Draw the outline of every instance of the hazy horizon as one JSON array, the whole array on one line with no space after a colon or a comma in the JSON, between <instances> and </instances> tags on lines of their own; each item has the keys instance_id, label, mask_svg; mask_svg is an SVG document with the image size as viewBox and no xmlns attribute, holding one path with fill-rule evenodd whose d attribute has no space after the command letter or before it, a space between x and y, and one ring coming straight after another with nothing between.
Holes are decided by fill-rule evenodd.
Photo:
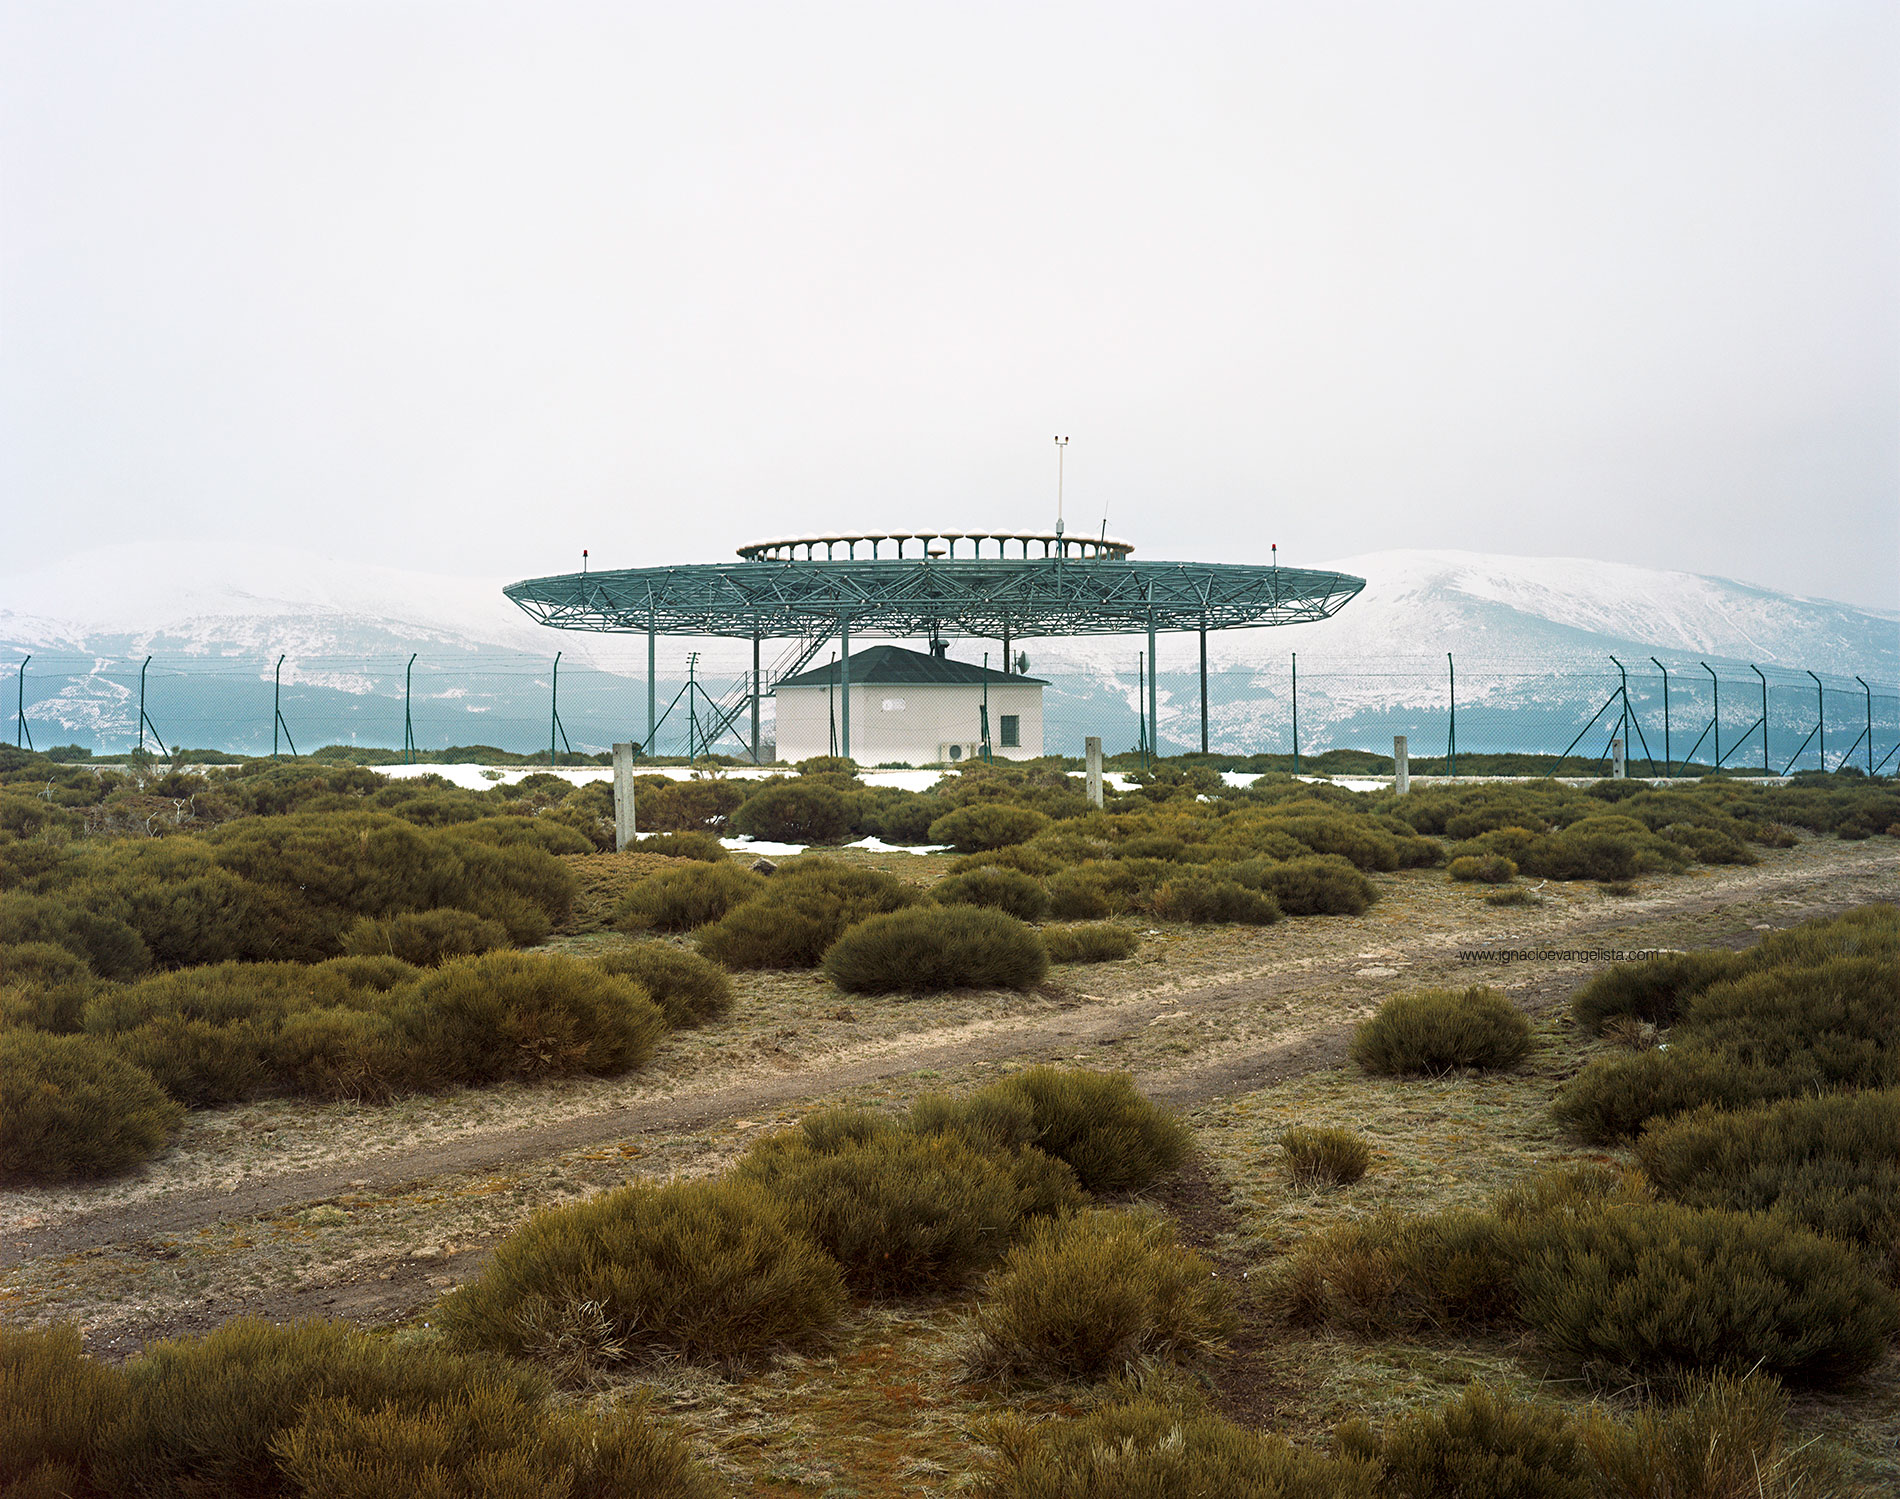
<instances>
[{"instance_id":1,"label":"hazy horizon","mask_svg":"<svg viewBox=\"0 0 1900 1499\"><path fill-rule=\"evenodd\" d=\"M222 534L447 575L516 578L575 570L716 560L758 536L942 523L1043 530L1055 520L1055 433L1067 434L1067 523L1129 537L1146 556L1308 564L1388 548L1587 558L1689 572L1879 610L1900 607L1899 14L1871 3L1613 3L1557 14L1504 4L1301 6L692 7L337 2L318 5L16 3L0 17L0 470L11 576L102 545Z\"/></svg>"}]
</instances>

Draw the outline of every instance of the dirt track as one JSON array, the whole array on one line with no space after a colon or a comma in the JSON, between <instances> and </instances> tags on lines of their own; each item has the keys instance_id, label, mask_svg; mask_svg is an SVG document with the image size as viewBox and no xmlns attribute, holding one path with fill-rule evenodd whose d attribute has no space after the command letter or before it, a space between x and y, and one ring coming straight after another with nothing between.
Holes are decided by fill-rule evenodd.
<instances>
[{"instance_id":1,"label":"dirt track","mask_svg":"<svg viewBox=\"0 0 1900 1499\"><path fill-rule=\"evenodd\" d=\"M706 1077L696 1090L538 1127L510 1128L310 1170L247 1179L233 1189L197 1188L66 1214L0 1237L9 1320L76 1317L88 1324L94 1350L123 1357L154 1337L203 1330L235 1315L342 1317L372 1325L407 1317L479 1268L487 1248L522 1213L499 1211L441 1251L415 1249L413 1230L379 1231L373 1203L438 1201L450 1180L539 1170L565 1157L567 1187L590 1188L627 1178L627 1160L608 1158L605 1173L573 1166L573 1156L600 1161L599 1147L616 1146L642 1170L682 1168L679 1143L751 1125L754 1119L889 1083L1058 1058L1124 1066L1125 1046L1166 1022L1198 1027L1178 1057L1139 1056L1134 1069L1143 1089L1181 1109L1339 1063L1355 1016L1392 991L1436 983L1497 982L1531 1011L1559 1005L1595 963L1570 961L1472 965L1429 925L1384 943L1370 968L1363 935L1342 924L1331 956L1234 982L1107 1001L1067 995L1006 1027L958 1025L896 1037L842 1066L811 1062L773 1076ZM1769 856L1761 866L1653 882L1639 900L1594 899L1538 920L1500 909L1483 937L1496 944L1528 939L1546 948L1616 933L1618 946L1744 943L1766 925L1778 927L1868 901L1900 899L1900 853L1885 839L1857 845L1823 840ZM200 1273L195 1295L184 1293L177 1263L208 1236L240 1232L239 1250L294 1214L341 1199L361 1218L347 1248L304 1258L238 1285L235 1259ZM170 1264L174 1285L154 1295L154 1282Z\"/></svg>"}]
</instances>

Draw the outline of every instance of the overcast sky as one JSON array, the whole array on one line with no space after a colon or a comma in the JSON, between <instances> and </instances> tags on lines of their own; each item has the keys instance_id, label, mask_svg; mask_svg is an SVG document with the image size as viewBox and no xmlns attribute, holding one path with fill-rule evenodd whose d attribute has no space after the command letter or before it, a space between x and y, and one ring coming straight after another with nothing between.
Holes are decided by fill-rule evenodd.
<instances>
[{"instance_id":1,"label":"overcast sky","mask_svg":"<svg viewBox=\"0 0 1900 1499\"><path fill-rule=\"evenodd\" d=\"M722 4L7 0L0 14L0 468L7 572L112 541L228 530L361 560L508 577L609 566L715 560L758 535L954 522L1041 530L1055 520L1054 433L1068 434L1068 522L1132 538L1143 556L1307 563L1393 545L1588 557L1712 573L1873 606L1900 606L1900 6L1807 0L1161 4Z\"/></svg>"}]
</instances>

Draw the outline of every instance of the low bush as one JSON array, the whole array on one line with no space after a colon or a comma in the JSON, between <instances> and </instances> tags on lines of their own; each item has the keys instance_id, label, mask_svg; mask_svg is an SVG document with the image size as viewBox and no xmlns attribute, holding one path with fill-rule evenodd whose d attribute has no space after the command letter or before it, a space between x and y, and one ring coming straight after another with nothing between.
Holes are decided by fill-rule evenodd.
<instances>
[{"instance_id":1,"label":"low bush","mask_svg":"<svg viewBox=\"0 0 1900 1499\"><path fill-rule=\"evenodd\" d=\"M781 1348L807 1348L827 1336L844 1310L845 1294L838 1264L790 1222L783 1200L754 1180L703 1179L659 1185L634 1185L536 1215L499 1245L484 1272L444 1300L439 1316L453 1346L525 1357L543 1345L563 1314L588 1304L598 1307L607 1338L628 1358L661 1353L738 1362Z\"/></svg>"},{"instance_id":2,"label":"low bush","mask_svg":"<svg viewBox=\"0 0 1900 1499\"><path fill-rule=\"evenodd\" d=\"M1070 1211L1087 1201L1072 1167L1034 1146L1034 1113L1026 1096L993 1088L959 1098L938 1094L920 1094L913 1102L905 1124L918 1136L946 1135L960 1141L1004 1166L1016 1186L1018 1217L1024 1219Z\"/></svg>"},{"instance_id":3,"label":"low bush","mask_svg":"<svg viewBox=\"0 0 1900 1499\"><path fill-rule=\"evenodd\" d=\"M1365 1421L1350 1421L1335 1434L1339 1453L1376 1463L1386 1493L1432 1499L1598 1499L1597 1470L1576 1423L1561 1409L1518 1399L1474 1382L1452 1403L1438 1410L1409 1413L1376 1437Z\"/></svg>"},{"instance_id":4,"label":"low bush","mask_svg":"<svg viewBox=\"0 0 1900 1499\"><path fill-rule=\"evenodd\" d=\"M310 1009L287 1016L268 1044L268 1067L278 1086L295 1095L329 1101L379 1103L439 1079L431 1059L417 1054L387 1012L340 1007Z\"/></svg>"},{"instance_id":5,"label":"low bush","mask_svg":"<svg viewBox=\"0 0 1900 1499\"><path fill-rule=\"evenodd\" d=\"M36 1331L0 1326L0 1492L26 1499L54 1499L58 1496L88 1496L99 1493L88 1480L102 1438L120 1418L126 1398L126 1380L118 1370L84 1356L78 1331L65 1325Z\"/></svg>"},{"instance_id":6,"label":"low bush","mask_svg":"<svg viewBox=\"0 0 1900 1499\"><path fill-rule=\"evenodd\" d=\"M1026 873L1013 869L989 866L976 868L947 877L932 887L930 893L939 903L947 905L963 904L998 909L1024 922L1038 922L1048 914L1049 898L1040 881Z\"/></svg>"},{"instance_id":7,"label":"low bush","mask_svg":"<svg viewBox=\"0 0 1900 1499\"><path fill-rule=\"evenodd\" d=\"M1138 1092L1129 1074L1041 1066L1029 1068L982 1091L1017 1095L1029 1101L1033 1129L1032 1142L1045 1153L1069 1163L1082 1187L1091 1192L1114 1192L1141 1189L1178 1169L1190 1155L1190 1137L1183 1123Z\"/></svg>"},{"instance_id":8,"label":"low bush","mask_svg":"<svg viewBox=\"0 0 1900 1499\"><path fill-rule=\"evenodd\" d=\"M1367 1072L1382 1074L1440 1074L1458 1068L1502 1069L1517 1064L1530 1050L1531 1033L1528 1021L1499 990L1475 985L1464 990L1424 990L1391 998L1355 1030L1351 1045L1352 1058Z\"/></svg>"},{"instance_id":9,"label":"low bush","mask_svg":"<svg viewBox=\"0 0 1900 1499\"><path fill-rule=\"evenodd\" d=\"M1561 1365L1600 1380L1668 1380L1694 1372L1763 1370L1791 1383L1820 1386L1848 1383L1879 1363L1900 1323L1900 1301L1852 1249L1770 1216L1654 1204L1577 1215L1539 1234L1517 1271L1519 1309L1549 1355Z\"/></svg>"},{"instance_id":10,"label":"low bush","mask_svg":"<svg viewBox=\"0 0 1900 1499\"><path fill-rule=\"evenodd\" d=\"M759 875L730 863L698 863L648 876L628 892L616 912L615 924L620 930L678 932L697 928L719 920L734 908L762 893L767 882Z\"/></svg>"},{"instance_id":11,"label":"low bush","mask_svg":"<svg viewBox=\"0 0 1900 1499\"><path fill-rule=\"evenodd\" d=\"M0 1030L0 1180L54 1182L107 1175L136 1166L161 1151L182 1120L183 1112L146 1072L114 1053L110 1046L94 1037L57 1035L22 1029Z\"/></svg>"},{"instance_id":12,"label":"low bush","mask_svg":"<svg viewBox=\"0 0 1900 1499\"><path fill-rule=\"evenodd\" d=\"M1893 1021L1900 1012L1900 960L1887 952L1854 956L1832 956L1810 965L1771 965L1698 991L1685 1002L1673 1038L1692 1038L1695 1043L1772 1072L1781 1097L1838 1087L1878 1088L1900 1084L1900 1029Z\"/></svg>"},{"instance_id":13,"label":"low bush","mask_svg":"<svg viewBox=\"0 0 1900 1499\"><path fill-rule=\"evenodd\" d=\"M122 1057L148 1074L169 1096L189 1108L213 1108L244 1101L263 1091L270 1077L265 1058L265 1039L259 1028L246 1020L219 1025L174 1014L158 1017L112 1038L112 1047Z\"/></svg>"},{"instance_id":14,"label":"low bush","mask_svg":"<svg viewBox=\"0 0 1900 1499\"><path fill-rule=\"evenodd\" d=\"M1362 1179L1370 1165L1371 1149L1364 1137L1348 1129L1296 1126L1282 1132L1279 1141L1289 1179L1295 1186L1318 1185L1348 1185Z\"/></svg>"},{"instance_id":15,"label":"low bush","mask_svg":"<svg viewBox=\"0 0 1900 1499\"><path fill-rule=\"evenodd\" d=\"M725 862L729 857L729 853L717 836L711 833L692 831L680 831L655 834L636 838L626 851L656 854L711 863Z\"/></svg>"},{"instance_id":16,"label":"low bush","mask_svg":"<svg viewBox=\"0 0 1900 1499\"><path fill-rule=\"evenodd\" d=\"M339 944L344 954L355 956L387 955L419 967L437 966L448 959L479 954L509 945L509 934L502 924L467 911L449 908L377 918L361 917L343 931Z\"/></svg>"},{"instance_id":17,"label":"low bush","mask_svg":"<svg viewBox=\"0 0 1900 1499\"><path fill-rule=\"evenodd\" d=\"M282 1326L241 1318L204 1337L161 1342L127 1366L125 1414L101 1444L92 1481L103 1493L188 1493L205 1499L341 1499L400 1492L442 1496L549 1493L589 1499L636 1491L660 1499L711 1499L714 1490L679 1442L652 1427L642 1412L603 1418L550 1410L545 1382L529 1372L427 1346L399 1345L335 1324L305 1322Z\"/></svg>"},{"instance_id":18,"label":"low bush","mask_svg":"<svg viewBox=\"0 0 1900 1499\"><path fill-rule=\"evenodd\" d=\"M1195 873L1165 880L1156 888L1152 900L1153 915L1162 920L1208 923L1267 925L1281 920L1282 911L1274 896L1207 873Z\"/></svg>"},{"instance_id":19,"label":"low bush","mask_svg":"<svg viewBox=\"0 0 1900 1499\"><path fill-rule=\"evenodd\" d=\"M921 1135L888 1127L842 1131L827 1138L821 1125L761 1142L738 1167L739 1176L756 1180L785 1202L791 1221L837 1259L851 1285L873 1296L957 1287L996 1262L1009 1244L1019 1219L1017 1184L1011 1173L990 1157L948 1133Z\"/></svg>"},{"instance_id":20,"label":"low bush","mask_svg":"<svg viewBox=\"0 0 1900 1499\"><path fill-rule=\"evenodd\" d=\"M1454 858L1447 867L1448 877L1454 881L1504 885L1516 878L1518 871L1516 864L1510 859L1498 854Z\"/></svg>"},{"instance_id":21,"label":"low bush","mask_svg":"<svg viewBox=\"0 0 1900 1499\"><path fill-rule=\"evenodd\" d=\"M1777 1096L1779 1090L1773 1075L1721 1053L1682 1043L1672 1043L1670 1049L1594 1059L1575 1077L1563 1085L1552 1107L1553 1116L1588 1143L1607 1144L1629 1140L1650 1120L1675 1115L1706 1105L1734 1109Z\"/></svg>"},{"instance_id":22,"label":"low bush","mask_svg":"<svg viewBox=\"0 0 1900 1499\"><path fill-rule=\"evenodd\" d=\"M147 945L132 926L115 916L100 913L60 898L15 891L0 893L0 945L43 944L58 946L85 958L95 974L108 979L127 979L148 969L152 958Z\"/></svg>"},{"instance_id":23,"label":"low bush","mask_svg":"<svg viewBox=\"0 0 1900 1499\"><path fill-rule=\"evenodd\" d=\"M649 942L599 955L593 962L604 972L633 981L660 1006L670 1027L679 1028L694 1027L728 1014L734 998L731 977L720 966L691 951L658 942Z\"/></svg>"},{"instance_id":24,"label":"low bush","mask_svg":"<svg viewBox=\"0 0 1900 1499\"><path fill-rule=\"evenodd\" d=\"M1050 825L1051 819L1043 813L1026 806L992 801L968 803L944 814L930 825L928 835L933 843L950 845L962 853L981 852L1027 842Z\"/></svg>"},{"instance_id":25,"label":"low bush","mask_svg":"<svg viewBox=\"0 0 1900 1499\"><path fill-rule=\"evenodd\" d=\"M1189 1364L1219 1352L1237 1327L1228 1291L1202 1256L1178 1243L1173 1225L1161 1218L1136 1213L1090 1212L1039 1221L1010 1253L990 1283L975 1320L978 1343L972 1366L989 1377L1016 1374L1091 1380L1131 1371L1144 1360Z\"/></svg>"},{"instance_id":26,"label":"low bush","mask_svg":"<svg viewBox=\"0 0 1900 1499\"><path fill-rule=\"evenodd\" d=\"M1347 859L1336 855L1313 855L1284 861L1242 865L1244 879L1272 896L1286 914L1299 916L1314 915L1360 915L1377 899L1377 889L1369 879Z\"/></svg>"},{"instance_id":27,"label":"low bush","mask_svg":"<svg viewBox=\"0 0 1900 1499\"><path fill-rule=\"evenodd\" d=\"M80 1030L84 1005L98 987L85 958L69 949L45 942L26 942L0 947L0 1024L23 1025L60 1034Z\"/></svg>"},{"instance_id":28,"label":"low bush","mask_svg":"<svg viewBox=\"0 0 1900 1499\"><path fill-rule=\"evenodd\" d=\"M1704 1109L1649 1126L1637 1143L1637 1159L1657 1193L1686 1206L1768 1212L1827 1237L1861 1245L1892 1272L1900 1270L1900 1090L1833 1094L1732 1111Z\"/></svg>"},{"instance_id":29,"label":"low bush","mask_svg":"<svg viewBox=\"0 0 1900 1499\"><path fill-rule=\"evenodd\" d=\"M782 868L766 882L766 891L756 900L742 904L699 932L695 940L702 954L730 969L815 967L846 929L872 916L911 907L921 898L914 888L883 872L848 866L826 859L803 858Z\"/></svg>"},{"instance_id":30,"label":"low bush","mask_svg":"<svg viewBox=\"0 0 1900 1499\"><path fill-rule=\"evenodd\" d=\"M1121 960L1130 957L1138 949L1140 938L1136 932L1128 928L1100 923L1070 926L1053 926L1042 929L1041 937L1050 960L1057 963L1086 963Z\"/></svg>"},{"instance_id":31,"label":"low bush","mask_svg":"<svg viewBox=\"0 0 1900 1499\"><path fill-rule=\"evenodd\" d=\"M1526 1241L1525 1227L1494 1212L1446 1212L1418 1216L1390 1213L1344 1223L1303 1239L1284 1260L1269 1291L1269 1302L1280 1317L1295 1325L1328 1327L1358 1333L1387 1334L1437 1328L1484 1328L1509 1320L1516 1311L1514 1269Z\"/></svg>"},{"instance_id":32,"label":"low bush","mask_svg":"<svg viewBox=\"0 0 1900 1499\"><path fill-rule=\"evenodd\" d=\"M1082 871L1065 870L1048 879L1045 887L1049 903L1048 915L1057 920L1093 920L1110 915L1115 908L1101 883Z\"/></svg>"},{"instance_id":33,"label":"low bush","mask_svg":"<svg viewBox=\"0 0 1900 1499\"><path fill-rule=\"evenodd\" d=\"M1570 1009L1578 1022L1599 1035L1611 1018L1628 1017L1662 1026L1673 1025L1683 1000L1709 986L1745 971L1750 961L1742 954L1716 950L1663 954L1634 962L1616 964L1591 979L1572 997Z\"/></svg>"},{"instance_id":34,"label":"low bush","mask_svg":"<svg viewBox=\"0 0 1900 1499\"><path fill-rule=\"evenodd\" d=\"M1213 1499L1375 1499L1376 1466L1302 1451L1276 1435L1260 1433L1213 1415L1187 1414L1157 1400L1105 1405L1077 1419L1033 1421L1013 1416L998 1423L991 1436L998 1453L997 1468L981 1492L990 1499Z\"/></svg>"},{"instance_id":35,"label":"low bush","mask_svg":"<svg viewBox=\"0 0 1900 1499\"><path fill-rule=\"evenodd\" d=\"M803 844L843 843L853 832L852 805L845 792L817 780L802 777L769 785L746 798L731 818L732 831L763 841Z\"/></svg>"},{"instance_id":36,"label":"low bush","mask_svg":"<svg viewBox=\"0 0 1900 1499\"><path fill-rule=\"evenodd\" d=\"M500 952L448 962L404 993L394 1017L423 1074L441 1084L488 1084L504 1079L581 1073L610 1077L642 1064L651 1054L666 1026L661 1009L630 981L607 974L584 961L558 956Z\"/></svg>"},{"instance_id":37,"label":"low bush","mask_svg":"<svg viewBox=\"0 0 1900 1499\"><path fill-rule=\"evenodd\" d=\"M1543 899L1526 888L1513 886L1490 891L1484 897L1485 903L1492 906L1507 907L1534 906L1543 904Z\"/></svg>"},{"instance_id":38,"label":"low bush","mask_svg":"<svg viewBox=\"0 0 1900 1499\"><path fill-rule=\"evenodd\" d=\"M961 874L978 869L1005 869L1017 871L1040 879L1053 875L1061 868L1061 861L1045 849L1029 844L1019 844L988 851L963 855L951 861L950 874Z\"/></svg>"},{"instance_id":39,"label":"low bush","mask_svg":"<svg viewBox=\"0 0 1900 1499\"><path fill-rule=\"evenodd\" d=\"M845 932L824 955L825 974L844 991L862 993L925 993L957 988L1031 989L1045 978L1050 957L1034 930L1001 911L972 906L914 907L872 917Z\"/></svg>"}]
</instances>

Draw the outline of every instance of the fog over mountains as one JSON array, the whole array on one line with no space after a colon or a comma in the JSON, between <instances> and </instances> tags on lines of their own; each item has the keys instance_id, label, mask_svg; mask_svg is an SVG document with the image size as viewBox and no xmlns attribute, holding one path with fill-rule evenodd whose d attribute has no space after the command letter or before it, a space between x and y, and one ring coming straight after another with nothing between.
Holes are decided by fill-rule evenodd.
<instances>
[{"instance_id":1,"label":"fog over mountains","mask_svg":"<svg viewBox=\"0 0 1900 1499\"><path fill-rule=\"evenodd\" d=\"M645 638L547 630L501 596L505 581L334 562L319 553L221 543L122 544L0 579L0 661L13 668L27 653L26 720L35 740L120 750L137 730L137 669L149 654L148 713L167 742L250 750L269 748L274 667L281 654L285 721L301 749L332 741L401 744L403 668L413 652L416 738L425 747L486 742L523 750L548 742L554 652L561 651L560 717L576 750L645 734ZM1442 753L1449 686L1445 653L1455 655L1462 747L1563 748L1540 741L1582 721L1616 679L1611 654L1632 671L1632 700L1649 724L1656 655L1669 667L1681 724L1708 719L1705 662L1722 678L1724 745L1753 719L1739 716L1759 666L1777 683L1769 723L1774 739L1815 719L1812 669L1830 686L1829 719L1859 717L1856 675L1889 694L1900 679L1900 613L1790 595L1730 580L1588 560L1384 550L1320 564L1366 578L1367 588L1331 621L1210 636L1210 731L1216 748L1281 750L1291 745L1291 654L1299 653L1301 746L1388 745L1390 731L1421 734L1419 752ZM1136 654L1146 642L1125 637L1023 641L1032 674L1050 680L1048 748L1073 753L1084 731L1134 743ZM1193 636L1161 637L1162 749L1199 747L1198 664ZM699 650L698 672L718 695L749 665L749 648L735 642L662 640L657 684L662 708L685 681L687 651ZM951 653L974 660L999 643L959 640Z\"/></svg>"}]
</instances>

